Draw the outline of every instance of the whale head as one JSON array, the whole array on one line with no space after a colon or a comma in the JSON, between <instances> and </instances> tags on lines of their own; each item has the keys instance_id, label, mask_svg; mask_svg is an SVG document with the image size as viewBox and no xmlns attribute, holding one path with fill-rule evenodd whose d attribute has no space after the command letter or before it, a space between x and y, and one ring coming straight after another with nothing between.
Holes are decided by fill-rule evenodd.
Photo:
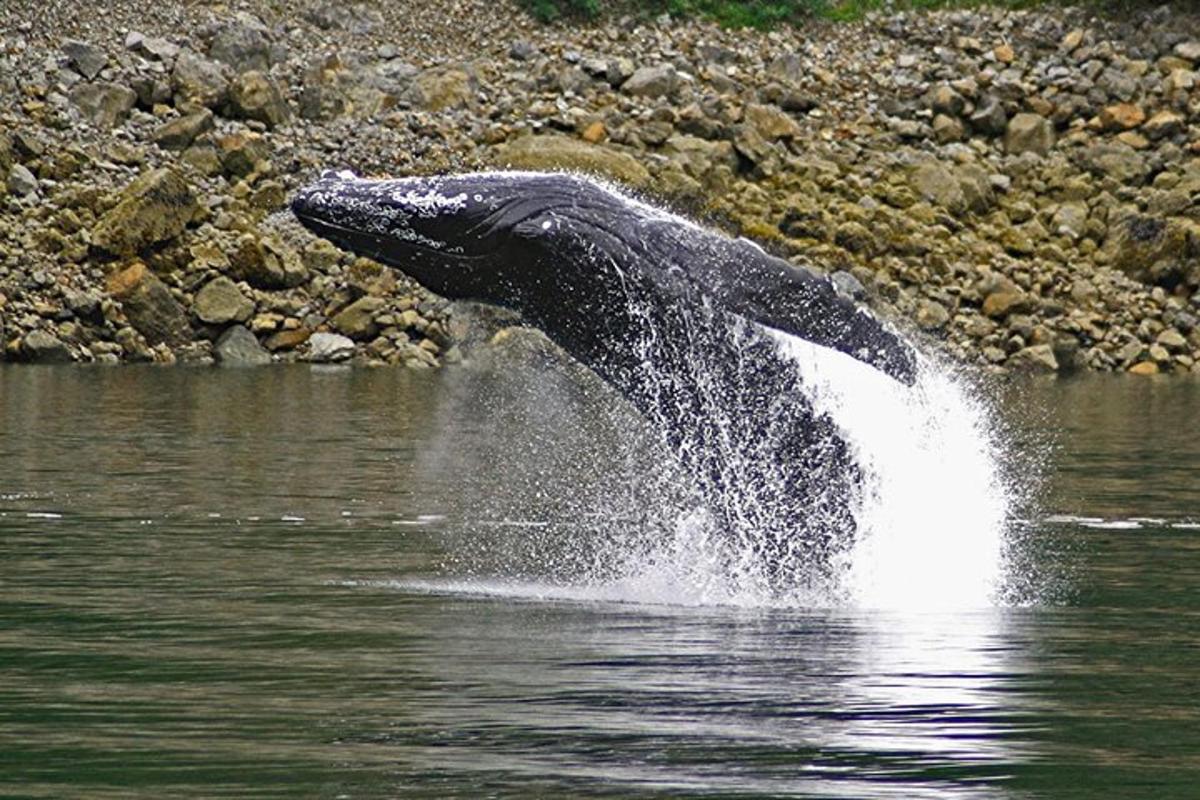
<instances>
[{"instance_id":1,"label":"whale head","mask_svg":"<svg viewBox=\"0 0 1200 800\"><path fill-rule=\"evenodd\" d=\"M340 247L397 268L438 294L454 299L472 299L511 306L523 277L519 268L527 261L528 245L534 241L547 242L552 223L549 210L586 202L588 182L571 176L543 173L482 173L383 180L361 179L348 172L328 173L293 196L290 209L305 227ZM597 200L605 193L593 192Z\"/></svg>"}]
</instances>

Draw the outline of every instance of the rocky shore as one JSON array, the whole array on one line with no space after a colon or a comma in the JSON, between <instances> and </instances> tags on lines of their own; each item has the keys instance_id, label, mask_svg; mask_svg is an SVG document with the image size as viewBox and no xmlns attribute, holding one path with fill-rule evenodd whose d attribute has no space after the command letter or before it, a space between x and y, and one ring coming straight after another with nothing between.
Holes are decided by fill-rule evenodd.
<instances>
[{"instance_id":1,"label":"rocky shore","mask_svg":"<svg viewBox=\"0 0 1200 800\"><path fill-rule=\"evenodd\" d=\"M0 357L13 361L265 363L275 360L347 361L428 368L459 360L503 323L447 304L370 260L351 258L298 229L284 210L288 193L328 167L395 176L495 166L593 171L796 261L831 272L840 285L959 360L1005 369L1200 372L1200 17L1170 5L1119 20L1059 9L1019 12L984 9L870 17L861 23L736 32L693 20L621 18L549 27L536 24L508 1L345 3L320 0L175 4L127 0L95 5L22 1L0 9Z\"/></svg>"}]
</instances>

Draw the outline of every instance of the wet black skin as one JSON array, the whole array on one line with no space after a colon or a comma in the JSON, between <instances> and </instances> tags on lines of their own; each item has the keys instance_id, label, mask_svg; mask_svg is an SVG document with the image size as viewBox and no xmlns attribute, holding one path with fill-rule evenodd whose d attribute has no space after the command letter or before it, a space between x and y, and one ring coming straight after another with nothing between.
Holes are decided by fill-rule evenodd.
<instances>
[{"instance_id":1,"label":"wet black skin","mask_svg":"<svg viewBox=\"0 0 1200 800\"><path fill-rule=\"evenodd\" d=\"M475 300L512 308L615 388L662 431L665 440L696 480L697 492L731 536L766 540L765 563L799 559L812 567L807 575L788 574L793 583L822 579L836 553L851 543L858 473L847 446L830 420L812 411L794 368L782 357L763 325L851 355L908 385L915 381L916 356L905 342L837 292L827 279L771 256L745 240L730 239L634 201L586 179L566 174L483 173L380 182L326 177L296 194L291 209L306 227L343 248L393 266L446 298ZM433 209L427 201L430 193L453 200Z\"/></svg>"}]
</instances>

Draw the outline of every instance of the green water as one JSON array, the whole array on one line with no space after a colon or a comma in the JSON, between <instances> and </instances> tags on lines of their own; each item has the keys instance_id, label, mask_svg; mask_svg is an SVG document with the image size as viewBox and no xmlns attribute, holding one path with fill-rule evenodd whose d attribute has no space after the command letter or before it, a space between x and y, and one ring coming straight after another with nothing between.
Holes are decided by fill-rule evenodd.
<instances>
[{"instance_id":1,"label":"green water","mask_svg":"<svg viewBox=\"0 0 1200 800\"><path fill-rule=\"evenodd\" d=\"M761 796L943 798L1200 796L1200 437L1200 383L1099 378L1024 386L1005 395L1014 464L1038 454L1049 480L1019 537L1030 580L1054 588L1053 599L1025 608L932 612L694 607L603 601L495 573L479 547L533 535L541 555L573 552L608 524L568 510L595 506L616 482L639 483L616 443L636 434L636 422L596 413L609 399L579 395L568 377L293 368L252 370L0 368L0 797L354 797Z\"/></svg>"}]
</instances>

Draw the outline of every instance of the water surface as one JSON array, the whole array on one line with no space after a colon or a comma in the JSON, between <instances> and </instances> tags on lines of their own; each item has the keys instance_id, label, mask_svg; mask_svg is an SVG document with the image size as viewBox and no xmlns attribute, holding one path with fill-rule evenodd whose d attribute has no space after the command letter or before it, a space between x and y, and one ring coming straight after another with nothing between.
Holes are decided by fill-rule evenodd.
<instances>
[{"instance_id":1,"label":"water surface","mask_svg":"<svg viewBox=\"0 0 1200 800\"><path fill-rule=\"evenodd\" d=\"M1095 377L1007 390L1008 457L1019 472L1041 458L1048 483L1016 534L1020 575L1040 601L1022 607L919 610L844 607L776 608L672 604L653 586L579 587L570 581L621 527L644 524L648 475L639 473L638 421L611 411L612 399L557 371L261 370L0 368L0 795L18 797L445 797L451 796L1194 797L1200 772L1200 479L1199 382Z\"/></svg>"}]
</instances>

